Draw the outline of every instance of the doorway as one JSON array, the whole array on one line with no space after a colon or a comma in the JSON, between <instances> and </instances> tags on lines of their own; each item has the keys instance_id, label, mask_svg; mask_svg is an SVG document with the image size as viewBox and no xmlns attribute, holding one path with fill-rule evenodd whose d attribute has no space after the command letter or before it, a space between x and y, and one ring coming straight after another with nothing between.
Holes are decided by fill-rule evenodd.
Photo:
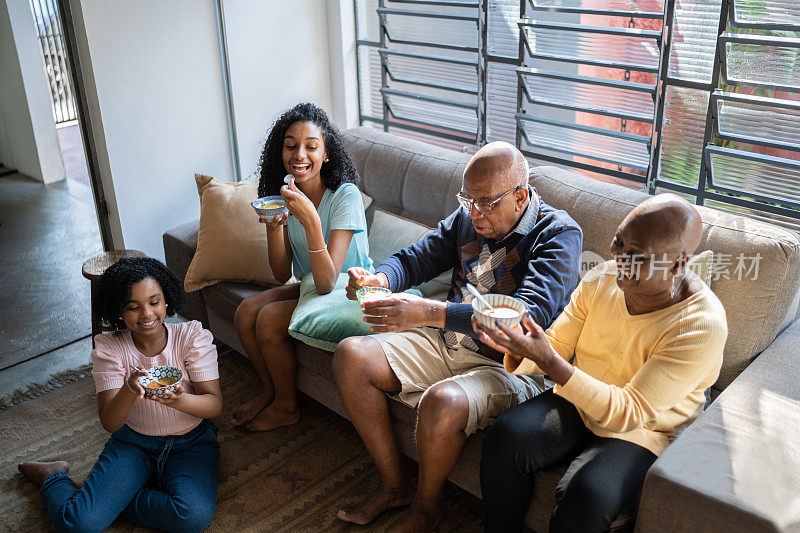
<instances>
[{"instance_id":1,"label":"doorway","mask_svg":"<svg viewBox=\"0 0 800 533\"><path fill-rule=\"evenodd\" d=\"M61 17L55 0L30 0L31 27L18 22L13 31L32 30L38 41L44 73L43 82L47 84L53 121L67 179L45 184L29 178L11 166L0 177L0 279L0 403L5 406L52 384L52 375L85 367L90 360L91 344L90 294L88 281L82 277L81 268L84 261L103 250L90 177L87 167L74 86L72 82ZM17 51L19 61L31 61L32 55Z\"/></svg>"}]
</instances>

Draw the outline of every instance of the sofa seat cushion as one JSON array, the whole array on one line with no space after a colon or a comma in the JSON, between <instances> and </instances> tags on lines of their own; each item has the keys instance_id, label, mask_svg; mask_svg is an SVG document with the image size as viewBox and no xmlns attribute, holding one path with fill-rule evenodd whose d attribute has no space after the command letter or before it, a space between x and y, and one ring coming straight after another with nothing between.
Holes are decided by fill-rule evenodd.
<instances>
[{"instance_id":1,"label":"sofa seat cushion","mask_svg":"<svg viewBox=\"0 0 800 533\"><path fill-rule=\"evenodd\" d=\"M233 324L235 312L241 302L247 297L265 290L265 287L250 283L228 282L223 282L202 288L202 294L207 306L214 311L216 315L229 321Z\"/></svg>"}]
</instances>

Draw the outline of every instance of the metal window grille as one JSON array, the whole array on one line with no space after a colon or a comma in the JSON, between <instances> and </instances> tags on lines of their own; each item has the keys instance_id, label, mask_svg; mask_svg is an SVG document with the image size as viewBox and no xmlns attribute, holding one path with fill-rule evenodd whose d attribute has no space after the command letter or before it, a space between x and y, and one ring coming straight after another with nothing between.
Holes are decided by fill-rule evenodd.
<instances>
[{"instance_id":1,"label":"metal window grille","mask_svg":"<svg viewBox=\"0 0 800 533\"><path fill-rule=\"evenodd\" d=\"M67 63L66 49L63 38L63 32L56 2L55 0L29 0L35 22L49 86L54 119L57 124L77 120L77 113L73 91L69 77L69 69Z\"/></svg>"},{"instance_id":2,"label":"metal window grille","mask_svg":"<svg viewBox=\"0 0 800 533\"><path fill-rule=\"evenodd\" d=\"M657 191L671 190L694 201L800 230L800 4L780 0L355 0L357 31L361 122L449 147L471 150L491 140L513 141L533 162L566 166L593 177Z\"/></svg>"}]
</instances>

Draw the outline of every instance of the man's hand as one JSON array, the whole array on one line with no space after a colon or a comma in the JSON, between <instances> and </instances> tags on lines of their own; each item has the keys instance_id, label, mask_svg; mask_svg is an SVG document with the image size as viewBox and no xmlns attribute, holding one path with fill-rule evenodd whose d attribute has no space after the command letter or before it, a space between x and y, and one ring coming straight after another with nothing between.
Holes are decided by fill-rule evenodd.
<instances>
[{"instance_id":1,"label":"man's hand","mask_svg":"<svg viewBox=\"0 0 800 533\"><path fill-rule=\"evenodd\" d=\"M396 332L424 326L437 327L444 327L446 312L446 303L435 300L425 299L405 293L396 293L386 299L363 302L362 307L364 314L364 321L370 324L370 331L377 332Z\"/></svg>"},{"instance_id":2,"label":"man's hand","mask_svg":"<svg viewBox=\"0 0 800 533\"><path fill-rule=\"evenodd\" d=\"M353 267L347 270L349 277L348 285L346 289L347 298L351 300L357 300L356 293L362 286L373 286L377 287L388 288L388 281L385 275L376 275L361 267Z\"/></svg>"}]
</instances>

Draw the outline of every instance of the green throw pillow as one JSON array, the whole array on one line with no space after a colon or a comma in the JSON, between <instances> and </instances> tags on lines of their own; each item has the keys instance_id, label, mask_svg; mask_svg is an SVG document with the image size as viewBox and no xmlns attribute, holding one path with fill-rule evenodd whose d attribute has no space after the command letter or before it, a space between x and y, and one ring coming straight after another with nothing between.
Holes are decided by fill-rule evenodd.
<instances>
[{"instance_id":1,"label":"green throw pillow","mask_svg":"<svg viewBox=\"0 0 800 533\"><path fill-rule=\"evenodd\" d=\"M341 340L351 336L370 335L369 325L363 321L363 314L359 302L346 299L346 288L348 281L348 273L341 273L338 278L334 290L325 295L319 295L316 290L311 272L302 277L301 282L299 302L291 318L289 333L292 337L316 348L333 351ZM421 296L420 292L415 289L408 289L409 293Z\"/></svg>"}]
</instances>

